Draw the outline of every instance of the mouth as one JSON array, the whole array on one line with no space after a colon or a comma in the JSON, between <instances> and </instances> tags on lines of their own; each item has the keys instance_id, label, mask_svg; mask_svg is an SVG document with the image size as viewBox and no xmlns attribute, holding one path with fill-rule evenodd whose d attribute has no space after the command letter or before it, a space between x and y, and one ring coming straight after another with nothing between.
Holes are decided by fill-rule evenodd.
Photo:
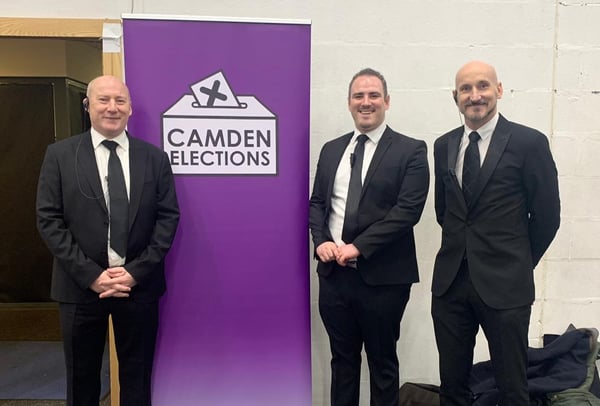
<instances>
[{"instance_id":1,"label":"mouth","mask_svg":"<svg viewBox=\"0 0 600 406\"><path fill-rule=\"evenodd\" d=\"M471 103L466 106L467 107L471 107L475 108L479 107L483 107L487 104L483 102L480 103Z\"/></svg>"}]
</instances>

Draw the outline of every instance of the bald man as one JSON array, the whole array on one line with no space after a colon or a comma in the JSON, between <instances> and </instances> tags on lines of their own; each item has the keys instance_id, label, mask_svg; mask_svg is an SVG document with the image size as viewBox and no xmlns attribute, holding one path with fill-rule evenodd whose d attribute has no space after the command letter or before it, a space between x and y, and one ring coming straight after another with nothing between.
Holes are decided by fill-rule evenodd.
<instances>
[{"instance_id":1,"label":"bald man","mask_svg":"<svg viewBox=\"0 0 600 406\"><path fill-rule=\"evenodd\" d=\"M526 372L529 323L532 303L535 297L533 271L556 234L560 221L560 207L557 173L546 136L537 130L509 121L498 113L497 101L503 96L503 88L493 67L484 62L471 61L457 71L453 97L466 123L438 138L434 146L435 172L435 208L438 223L442 226L442 243L435 261L432 288L432 313L439 356L442 406L472 404L469 381L476 335L480 325L486 335L499 395L498 404L506 406L529 406L529 399Z\"/></svg>"},{"instance_id":2,"label":"bald man","mask_svg":"<svg viewBox=\"0 0 600 406\"><path fill-rule=\"evenodd\" d=\"M178 225L179 213L173 177L167 155L156 147L130 136L124 129L132 112L129 92L123 81L111 76L101 76L90 82L84 105L90 116L91 130L50 145L47 149L40 173L37 196L37 220L39 232L54 257L51 296L59 305L67 372L67 404L77 406L99 405L100 375L109 315L112 315L117 353L119 358L120 404L125 406L150 405L150 384L158 322L158 301L165 290L164 259L170 247Z\"/></svg>"}]
</instances>

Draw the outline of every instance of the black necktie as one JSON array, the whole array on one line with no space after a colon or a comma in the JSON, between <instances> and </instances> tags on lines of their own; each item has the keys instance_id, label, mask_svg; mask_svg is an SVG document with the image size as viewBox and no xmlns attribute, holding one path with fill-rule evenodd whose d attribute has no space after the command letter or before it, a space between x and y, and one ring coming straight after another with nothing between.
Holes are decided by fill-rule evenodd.
<instances>
[{"instance_id":1,"label":"black necktie","mask_svg":"<svg viewBox=\"0 0 600 406\"><path fill-rule=\"evenodd\" d=\"M475 183L479 174L481 165L478 144L478 142L481 137L477 132L471 132L469 135L469 143L466 149L464 157L462 179L462 184L463 194L468 207L470 206L473 195Z\"/></svg>"},{"instance_id":2,"label":"black necktie","mask_svg":"<svg viewBox=\"0 0 600 406\"><path fill-rule=\"evenodd\" d=\"M365 141L369 138L364 134L360 134L357 139L357 143L350 159L351 169L351 173L346 202L345 213L342 235L342 240L348 244L352 242L356 236L358 231L358 209L362 188L362 170L364 154L364 147Z\"/></svg>"},{"instance_id":3,"label":"black necktie","mask_svg":"<svg viewBox=\"0 0 600 406\"><path fill-rule=\"evenodd\" d=\"M125 257L127 248L128 222L128 198L124 175L120 160L116 152L118 144L113 141L106 140L101 143L110 150L110 154L108 162L108 182L110 230L110 246L120 257Z\"/></svg>"}]
</instances>

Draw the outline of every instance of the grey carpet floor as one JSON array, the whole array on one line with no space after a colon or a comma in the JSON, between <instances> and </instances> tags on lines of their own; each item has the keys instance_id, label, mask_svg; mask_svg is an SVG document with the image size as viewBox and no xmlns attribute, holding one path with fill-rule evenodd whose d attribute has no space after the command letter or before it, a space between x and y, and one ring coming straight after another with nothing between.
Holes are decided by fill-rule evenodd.
<instances>
[{"instance_id":1,"label":"grey carpet floor","mask_svg":"<svg viewBox=\"0 0 600 406\"><path fill-rule=\"evenodd\" d=\"M66 393L66 376L62 343L58 341L0 341L0 400L38 399L43 400L64 400ZM101 379L102 385L101 398L105 397L109 390L110 381L109 376L109 363L108 350L105 349Z\"/></svg>"}]
</instances>

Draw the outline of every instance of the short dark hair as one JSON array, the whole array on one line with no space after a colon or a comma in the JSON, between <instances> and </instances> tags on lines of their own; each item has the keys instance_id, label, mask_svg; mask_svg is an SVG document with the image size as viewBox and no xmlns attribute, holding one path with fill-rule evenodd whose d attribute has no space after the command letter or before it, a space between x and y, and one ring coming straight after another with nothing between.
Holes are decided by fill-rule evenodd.
<instances>
[{"instance_id":1,"label":"short dark hair","mask_svg":"<svg viewBox=\"0 0 600 406\"><path fill-rule=\"evenodd\" d=\"M364 68L355 74L352 78L349 85L348 90L348 98L352 97L351 96L351 88L353 83L358 77L363 76L372 76L376 77L381 80L383 87L384 95L382 96L386 97L388 96L387 85L386 81L383 75L379 72L371 68Z\"/></svg>"}]
</instances>

